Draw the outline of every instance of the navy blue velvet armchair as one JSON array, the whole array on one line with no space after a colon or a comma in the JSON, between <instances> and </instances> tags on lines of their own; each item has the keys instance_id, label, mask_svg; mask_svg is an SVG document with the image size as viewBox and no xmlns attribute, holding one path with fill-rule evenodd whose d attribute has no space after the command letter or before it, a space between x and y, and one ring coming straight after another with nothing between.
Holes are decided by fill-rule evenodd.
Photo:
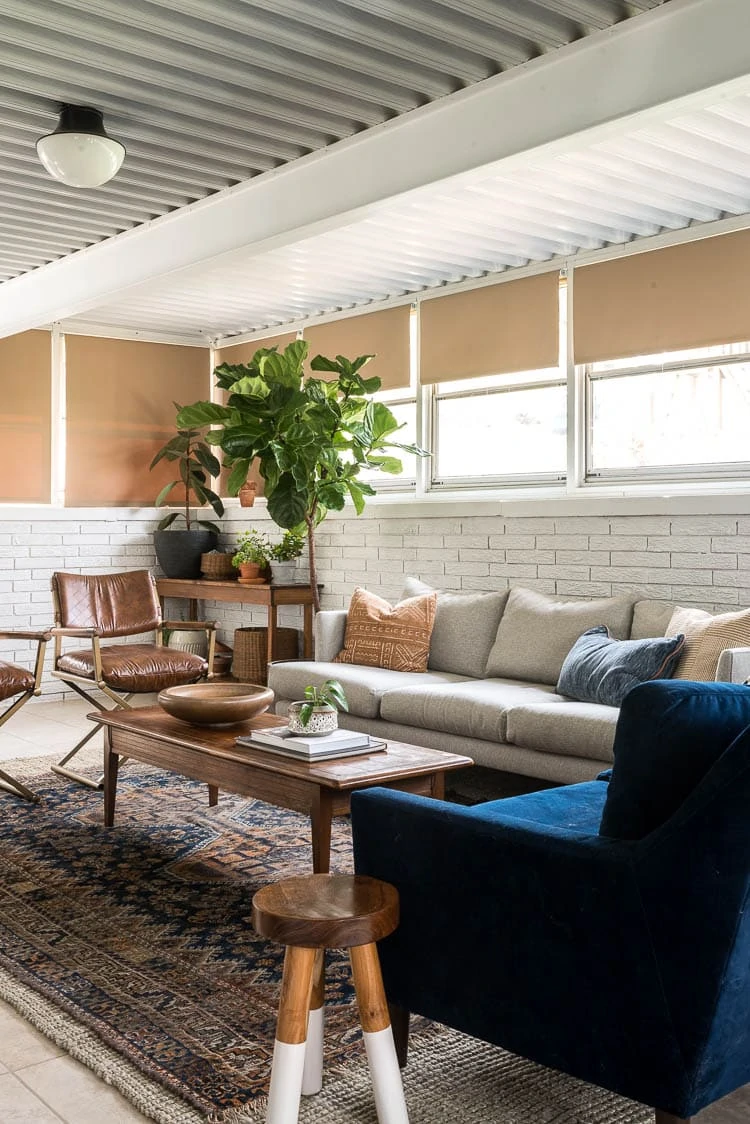
<instances>
[{"instance_id":1,"label":"navy blue velvet armchair","mask_svg":"<svg viewBox=\"0 0 750 1124\"><path fill-rule=\"evenodd\" d=\"M611 777L466 808L380 788L358 793L351 799L356 871L395 883L401 895L401 926L380 948L387 994L396 1011L416 1012L524 1056L655 1107L658 1122L683 1120L750 1079L750 687L660 680L634 688L625 699L618 724Z\"/></svg>"}]
</instances>

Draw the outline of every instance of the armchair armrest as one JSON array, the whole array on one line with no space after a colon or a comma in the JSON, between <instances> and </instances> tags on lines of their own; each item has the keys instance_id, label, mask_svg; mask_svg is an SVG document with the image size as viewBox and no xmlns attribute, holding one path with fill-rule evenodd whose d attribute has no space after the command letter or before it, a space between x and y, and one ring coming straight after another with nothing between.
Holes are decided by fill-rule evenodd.
<instances>
[{"instance_id":1,"label":"armchair armrest","mask_svg":"<svg viewBox=\"0 0 750 1124\"><path fill-rule=\"evenodd\" d=\"M347 614L347 610L325 610L317 613L315 620L315 660L320 661L330 662L344 646L344 642Z\"/></svg>"},{"instance_id":2,"label":"armchair armrest","mask_svg":"<svg viewBox=\"0 0 750 1124\"><path fill-rule=\"evenodd\" d=\"M24 639L48 642L51 638L51 631L6 630L5 630L0 630L0 639Z\"/></svg>"},{"instance_id":3,"label":"armchair armrest","mask_svg":"<svg viewBox=\"0 0 750 1124\"><path fill-rule=\"evenodd\" d=\"M750 676L750 647L738 647L723 650L719 658L715 679L718 682L745 683Z\"/></svg>"}]
</instances>

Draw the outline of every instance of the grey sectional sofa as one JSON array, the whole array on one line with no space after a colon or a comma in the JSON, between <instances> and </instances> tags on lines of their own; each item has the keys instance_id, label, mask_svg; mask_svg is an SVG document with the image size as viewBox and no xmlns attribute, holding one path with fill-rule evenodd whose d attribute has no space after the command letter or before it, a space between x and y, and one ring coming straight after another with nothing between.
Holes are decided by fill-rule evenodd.
<instances>
[{"instance_id":1,"label":"grey sectional sofa","mask_svg":"<svg viewBox=\"0 0 750 1124\"><path fill-rule=\"evenodd\" d=\"M556 693L555 689L563 659L578 636L592 626L605 624L618 639L638 639L664 635L675 606L667 602L623 596L589 601L558 598L517 587L511 591L480 594L440 592L426 673L409 673L331 662L344 645L346 611L322 611L316 618L316 660L273 663L269 668L269 686L276 692L276 712L284 715L290 701L304 697L304 686L335 677L343 684L351 711L340 715L340 725L383 737L470 755L477 764L561 783L572 783L590 779L612 763L612 747L619 708L572 700ZM720 660L716 679L742 683L750 674L750 648L725 650ZM403 595L410 596L430 588L411 578Z\"/></svg>"}]
</instances>

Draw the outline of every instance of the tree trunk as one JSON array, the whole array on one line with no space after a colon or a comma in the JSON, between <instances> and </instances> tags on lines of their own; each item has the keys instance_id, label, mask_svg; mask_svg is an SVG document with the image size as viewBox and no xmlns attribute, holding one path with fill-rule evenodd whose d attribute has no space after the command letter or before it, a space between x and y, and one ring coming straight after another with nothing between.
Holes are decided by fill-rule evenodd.
<instances>
[{"instance_id":1,"label":"tree trunk","mask_svg":"<svg viewBox=\"0 0 750 1124\"><path fill-rule=\"evenodd\" d=\"M320 609L320 601L317 576L314 535L315 529L314 518L307 518L308 546L308 552L310 575L310 584L312 593L313 605L316 614Z\"/></svg>"}]
</instances>

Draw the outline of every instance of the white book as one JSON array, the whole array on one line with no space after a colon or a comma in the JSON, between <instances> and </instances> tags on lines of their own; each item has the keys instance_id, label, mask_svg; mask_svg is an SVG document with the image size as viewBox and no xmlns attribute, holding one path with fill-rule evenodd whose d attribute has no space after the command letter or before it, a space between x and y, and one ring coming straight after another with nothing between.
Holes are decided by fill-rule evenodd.
<instances>
[{"instance_id":1,"label":"white book","mask_svg":"<svg viewBox=\"0 0 750 1124\"><path fill-rule=\"evenodd\" d=\"M294 734L287 726L258 730L247 736L249 740L271 746L301 750L319 755L326 749L346 749L360 747L366 747L369 743L369 734L342 729L338 729L326 735L315 736Z\"/></svg>"},{"instance_id":2,"label":"white book","mask_svg":"<svg viewBox=\"0 0 750 1124\"><path fill-rule=\"evenodd\" d=\"M367 744L355 747L343 748L330 748L317 752L309 752L289 747L289 738L286 745L274 746L256 741L254 737L246 736L238 736L235 742L239 745L281 756L310 763L326 760L378 752L386 749L386 743L381 740L368 737Z\"/></svg>"}]
</instances>

